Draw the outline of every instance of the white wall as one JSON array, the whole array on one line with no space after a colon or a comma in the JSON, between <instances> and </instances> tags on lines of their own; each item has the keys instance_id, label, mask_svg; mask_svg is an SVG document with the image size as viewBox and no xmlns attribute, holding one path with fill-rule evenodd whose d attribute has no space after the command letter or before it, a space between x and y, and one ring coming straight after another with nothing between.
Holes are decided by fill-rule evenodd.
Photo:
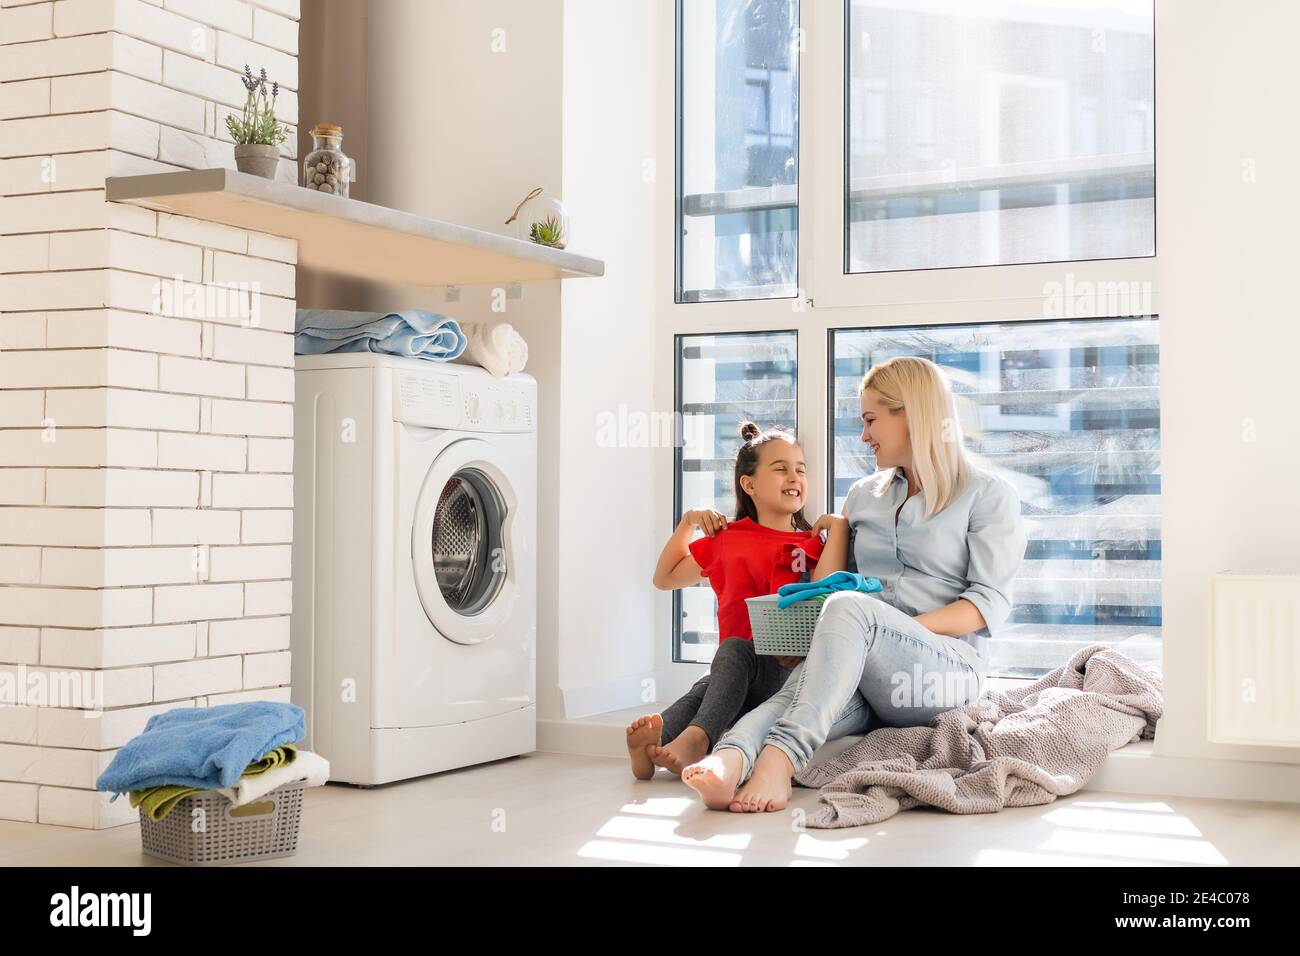
<instances>
[{"instance_id":1,"label":"white wall","mask_svg":"<svg viewBox=\"0 0 1300 956\"><path fill-rule=\"evenodd\" d=\"M444 0L371 0L369 15L369 168L361 171L371 201L498 232L522 195L538 184L564 200L574 219L573 250L605 259L607 277L525 285L521 299L507 299L505 314L490 312L488 289L462 289L460 302L447 303L437 290L385 289L370 296L370 307L422 306L465 319L504 319L515 324L530 342L529 372L539 380L540 459L538 681L539 716L560 719L631 705L639 699L642 679L651 671L654 634L649 578L654 558L650 513L652 475L646 450L597 448L596 415L624 403L641 412L649 407L654 342L650 301L654 248L650 222L654 185L642 178L642 159L652 157L653 71L651 0L611 7L597 2L490 2L467 4Z\"/></svg>"},{"instance_id":2,"label":"white wall","mask_svg":"<svg viewBox=\"0 0 1300 956\"><path fill-rule=\"evenodd\" d=\"M1289 97L1300 85L1300 65L1292 49L1300 26L1300 5L1280 0L1227 4L1206 0L1157 3L1157 233L1161 306L1164 667L1167 713L1159 725L1156 747L1160 754L1300 764L1297 749L1212 745L1205 740L1209 577L1222 569L1300 571L1300 422L1296 415L1296 363L1300 353L1300 326L1295 317L1295 223L1300 213L1300 183L1294 158L1300 154L1300 127L1290 118Z\"/></svg>"},{"instance_id":3,"label":"white wall","mask_svg":"<svg viewBox=\"0 0 1300 956\"><path fill-rule=\"evenodd\" d=\"M561 392L558 677L568 718L632 706L642 700L642 681L654 668L654 596L650 581L659 546L654 493L654 453L632 429L617 434L617 447L602 447L611 435L601 433L602 417L629 422L653 412L653 355L666 346L654 333L655 262L659 249L655 212L657 181L673 171L655 163L656 64L655 13L652 0L619 3L615 15L603 0L568 0L564 3L563 198L575 222L578 244L606 261L605 278L563 282Z\"/></svg>"}]
</instances>

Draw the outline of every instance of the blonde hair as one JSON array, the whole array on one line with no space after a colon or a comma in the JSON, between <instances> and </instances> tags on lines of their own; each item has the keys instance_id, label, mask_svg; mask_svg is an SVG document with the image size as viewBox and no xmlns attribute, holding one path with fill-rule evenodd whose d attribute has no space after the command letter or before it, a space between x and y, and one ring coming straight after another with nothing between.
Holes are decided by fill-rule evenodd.
<instances>
[{"instance_id":1,"label":"blonde hair","mask_svg":"<svg viewBox=\"0 0 1300 956\"><path fill-rule=\"evenodd\" d=\"M914 478L925 498L924 518L928 518L941 511L963 492L974 468L964 448L962 427L956 411L955 399L948 382L938 365L921 357L899 356L873 366L863 379L858 393L871 389L879 395L880 404L891 410L905 408L913 458Z\"/></svg>"}]
</instances>

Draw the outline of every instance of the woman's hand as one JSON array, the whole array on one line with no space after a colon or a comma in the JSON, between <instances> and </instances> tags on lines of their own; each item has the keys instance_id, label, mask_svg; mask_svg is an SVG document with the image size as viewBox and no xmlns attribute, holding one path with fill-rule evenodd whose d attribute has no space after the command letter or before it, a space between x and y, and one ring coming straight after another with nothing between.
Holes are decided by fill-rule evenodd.
<instances>
[{"instance_id":1,"label":"woman's hand","mask_svg":"<svg viewBox=\"0 0 1300 956\"><path fill-rule=\"evenodd\" d=\"M725 515L711 509L697 509L686 512L681 519L683 525L700 528L707 536L713 536L727 527L728 521Z\"/></svg>"},{"instance_id":2,"label":"woman's hand","mask_svg":"<svg viewBox=\"0 0 1300 956\"><path fill-rule=\"evenodd\" d=\"M848 519L841 515L824 514L813 524L811 532L815 534L819 533L824 530L828 532L832 531L837 527L842 527L847 530L848 524Z\"/></svg>"},{"instance_id":3,"label":"woman's hand","mask_svg":"<svg viewBox=\"0 0 1300 956\"><path fill-rule=\"evenodd\" d=\"M804 657L790 656L776 656L775 659L781 666L791 670L804 660Z\"/></svg>"}]
</instances>

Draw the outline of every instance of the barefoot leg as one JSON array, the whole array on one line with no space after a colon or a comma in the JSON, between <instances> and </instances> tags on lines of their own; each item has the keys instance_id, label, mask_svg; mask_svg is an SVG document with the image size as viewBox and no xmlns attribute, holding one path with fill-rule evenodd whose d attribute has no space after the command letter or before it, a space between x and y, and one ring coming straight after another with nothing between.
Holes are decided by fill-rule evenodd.
<instances>
[{"instance_id":1,"label":"barefoot leg","mask_svg":"<svg viewBox=\"0 0 1300 956\"><path fill-rule=\"evenodd\" d=\"M648 751L659 743L663 722L659 714L644 715L631 723L627 729L627 744L633 775L639 779L650 779L655 773L655 766Z\"/></svg>"},{"instance_id":2,"label":"barefoot leg","mask_svg":"<svg viewBox=\"0 0 1300 956\"><path fill-rule=\"evenodd\" d=\"M699 793L708 809L726 810L734 798L743 768L743 760L740 752L728 746L685 768L682 773L682 781Z\"/></svg>"},{"instance_id":3,"label":"barefoot leg","mask_svg":"<svg viewBox=\"0 0 1300 956\"><path fill-rule=\"evenodd\" d=\"M652 746L649 751L650 758L655 765L667 769L679 776L686 767L700 760L709 752L710 742L707 734L697 725L689 725L676 739L663 746Z\"/></svg>"},{"instance_id":4,"label":"barefoot leg","mask_svg":"<svg viewBox=\"0 0 1300 956\"><path fill-rule=\"evenodd\" d=\"M792 793L791 780L794 772L794 768L785 752L776 747L769 745L764 747L755 763L754 770L749 779L730 802L727 808L735 812L769 812L786 808Z\"/></svg>"}]
</instances>

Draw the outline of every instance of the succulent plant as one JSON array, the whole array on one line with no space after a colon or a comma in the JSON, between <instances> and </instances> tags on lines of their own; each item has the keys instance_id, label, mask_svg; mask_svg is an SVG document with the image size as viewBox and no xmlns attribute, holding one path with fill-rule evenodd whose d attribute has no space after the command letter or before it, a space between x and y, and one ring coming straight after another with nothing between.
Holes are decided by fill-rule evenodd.
<instances>
[{"instance_id":1,"label":"succulent plant","mask_svg":"<svg viewBox=\"0 0 1300 956\"><path fill-rule=\"evenodd\" d=\"M532 223L529 234L529 238L536 243L561 249L565 246L564 229L562 221L553 214L547 216L545 220Z\"/></svg>"}]
</instances>

